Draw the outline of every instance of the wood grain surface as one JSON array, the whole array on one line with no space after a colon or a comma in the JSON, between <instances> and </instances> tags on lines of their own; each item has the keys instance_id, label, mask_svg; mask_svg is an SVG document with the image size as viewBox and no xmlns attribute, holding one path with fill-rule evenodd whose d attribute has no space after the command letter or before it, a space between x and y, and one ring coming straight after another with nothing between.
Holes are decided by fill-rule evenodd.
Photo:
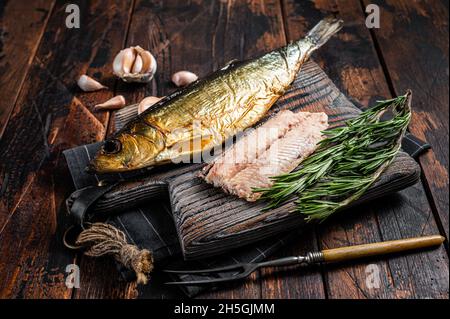
<instances>
[{"instance_id":1,"label":"wood grain surface","mask_svg":"<svg viewBox=\"0 0 450 319\"><path fill-rule=\"evenodd\" d=\"M0 85L2 92L0 103L0 136L1 138L7 122L16 102L17 97L35 54L36 50L47 24L48 19L53 8L54 1L42 0L38 0L31 3L32 4L22 1L2 1L0 5L0 71L2 75L0 78Z\"/></svg>"},{"instance_id":2,"label":"wood grain surface","mask_svg":"<svg viewBox=\"0 0 450 319\"><path fill-rule=\"evenodd\" d=\"M449 115L448 54L449 50L448 33L449 28L448 1L434 1L431 5L423 1L413 2L403 0L399 1L371 1L380 6L382 15L385 21L385 27L374 31L374 37L378 44L380 53L385 63L385 73L393 94L398 94L408 88L412 89L415 95L414 102L414 115L410 129L412 133L431 144L434 148L419 159L424 173L424 186L434 211L439 215L438 219L440 228L448 238L449 226L449 180L448 171L449 163L448 138L449 126ZM391 40L395 34L395 41Z\"/></svg>"},{"instance_id":3,"label":"wood grain surface","mask_svg":"<svg viewBox=\"0 0 450 319\"><path fill-rule=\"evenodd\" d=\"M117 281L118 274L109 259L95 260L79 256L63 248L61 242L62 233L68 223L63 202L73 188L61 151L67 148L103 139L114 127L108 113L95 113L92 109L94 103L101 102L117 94L123 94L129 103L137 102L146 95L164 96L175 89L169 82L173 72L186 68L202 76L232 60L248 58L278 47L291 40L300 38L311 26L330 13L338 15L346 21L343 31L315 54L314 58L341 91L364 108L378 99L400 94L409 87L414 91L412 132L432 144L433 149L419 159L423 173L422 183L372 204L354 209L312 229L275 256L296 255L306 251L440 233L448 237L448 2L444 0L432 1L324 0L304 1L284 0L256 1L158 1L148 0L73 2L79 4L81 12L81 29L67 29L64 22L66 2L58 0L19 1L5 0L0 2L0 137L0 298L145 298L153 294L152 286L141 287ZM289 268L280 270L268 269L255 273L249 281L204 294L206 298L448 298L448 241L446 247L387 258L376 258L354 263L301 270ZM158 59L158 74L149 85L133 86L114 80L110 66L115 54L127 44L148 47ZM83 73L93 76L109 87L106 91L86 94L77 89L74 81ZM381 7L381 28L368 30L365 25L365 5L375 3ZM74 262L81 267L81 289L68 289L65 284L66 266ZM376 268L382 281L378 289L366 284L367 277ZM162 292L164 298L175 297L171 292Z\"/></svg>"}]
</instances>

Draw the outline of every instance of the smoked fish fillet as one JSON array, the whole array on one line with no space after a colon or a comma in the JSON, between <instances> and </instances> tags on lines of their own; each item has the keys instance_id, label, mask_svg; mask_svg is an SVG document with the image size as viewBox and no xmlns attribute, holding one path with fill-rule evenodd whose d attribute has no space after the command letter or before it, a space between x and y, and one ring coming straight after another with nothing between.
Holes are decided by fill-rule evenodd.
<instances>
[{"instance_id":1,"label":"smoked fish fillet","mask_svg":"<svg viewBox=\"0 0 450 319\"><path fill-rule=\"evenodd\" d=\"M325 113L318 113L282 111L281 112L251 133L241 139L214 162L205 168L204 177L205 181L221 188L226 192L235 195L248 201L256 201L261 195L252 191L255 188L268 187L272 185L271 177L292 171L317 148L317 143L323 139L322 131L328 129L328 119ZM231 163L232 155L237 153L239 149L246 149L249 154L254 154L254 156L245 157L243 162ZM261 134L268 138L255 138L262 131L272 131L271 128L279 134Z\"/></svg>"}]
</instances>

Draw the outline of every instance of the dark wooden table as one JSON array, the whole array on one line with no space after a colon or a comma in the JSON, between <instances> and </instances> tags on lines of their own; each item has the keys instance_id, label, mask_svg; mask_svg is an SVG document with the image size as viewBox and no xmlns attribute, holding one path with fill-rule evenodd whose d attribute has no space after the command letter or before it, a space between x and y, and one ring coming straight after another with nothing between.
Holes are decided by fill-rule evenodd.
<instances>
[{"instance_id":1,"label":"dark wooden table","mask_svg":"<svg viewBox=\"0 0 450 319\"><path fill-rule=\"evenodd\" d=\"M410 129L416 135L432 144L433 150L420 157L423 175L420 183L397 194L345 213L301 236L296 243L279 252L278 256L298 254L307 250L340 246L440 233L448 238L449 224L448 132L449 128L448 45L448 1L319 0L315 1L272 0L268 1L170 1L118 0L78 1L81 14L81 29L68 29L65 25L67 1L38 0L32 1L0 0L0 261L0 298L144 298L151 293L151 285L143 288L117 281L118 273L108 260L93 260L64 249L60 238L68 223L63 200L74 190L62 153L64 149L103 139L113 128L110 114L93 112L93 104L122 93L130 104L148 95L163 96L174 89L169 83L172 72L188 69L202 76L235 58L242 59L260 54L299 38L322 17L332 13L345 20L345 28L313 57L345 94L365 108L378 99L398 95L410 88L414 91L413 105L414 115ZM448 298L449 277L447 241L445 246L428 251L304 271L289 269L276 271L264 270L253 275L252 280L202 295L209 298ZM114 55L126 45L140 45L151 50L158 58L158 73L150 85L135 87L119 82L112 76L111 65ZM98 78L111 90L86 94L76 88L75 81L83 72ZM381 12L381 29L368 29L365 25L365 6L371 3L379 5ZM79 264L81 271L81 288L69 290L65 284L67 264ZM379 274L380 286L371 284L370 279Z\"/></svg>"}]
</instances>

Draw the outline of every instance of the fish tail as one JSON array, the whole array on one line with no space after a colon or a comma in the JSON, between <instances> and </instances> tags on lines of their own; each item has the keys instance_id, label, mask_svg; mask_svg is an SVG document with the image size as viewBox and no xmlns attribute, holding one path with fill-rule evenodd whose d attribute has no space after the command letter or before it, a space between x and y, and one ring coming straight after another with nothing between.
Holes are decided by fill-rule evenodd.
<instances>
[{"instance_id":1,"label":"fish tail","mask_svg":"<svg viewBox=\"0 0 450 319\"><path fill-rule=\"evenodd\" d=\"M310 41L312 45L312 50L316 50L324 44L335 34L342 28L343 24L343 20L338 19L332 16L329 16L322 20L307 34L306 39Z\"/></svg>"}]
</instances>

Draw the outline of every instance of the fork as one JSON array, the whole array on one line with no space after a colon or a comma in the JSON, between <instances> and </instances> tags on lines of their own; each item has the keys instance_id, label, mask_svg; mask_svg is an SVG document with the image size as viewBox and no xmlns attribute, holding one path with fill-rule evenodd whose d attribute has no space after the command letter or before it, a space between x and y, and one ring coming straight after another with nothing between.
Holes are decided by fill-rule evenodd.
<instances>
[{"instance_id":1,"label":"fork","mask_svg":"<svg viewBox=\"0 0 450 319\"><path fill-rule=\"evenodd\" d=\"M239 263L223 267L205 269L189 270L180 270L166 269L162 272L180 275L202 275L217 276L222 273L231 272L235 273L221 278L213 278L202 280L180 281L167 282L166 284L173 285L198 285L234 281L248 277L251 273L260 268L269 267L300 265L311 265L315 264L339 262L367 257L387 254L440 245L446 239L439 235L428 236L404 239L367 244L344 247L324 250L316 252L309 252L303 256L293 256L257 263Z\"/></svg>"}]
</instances>

